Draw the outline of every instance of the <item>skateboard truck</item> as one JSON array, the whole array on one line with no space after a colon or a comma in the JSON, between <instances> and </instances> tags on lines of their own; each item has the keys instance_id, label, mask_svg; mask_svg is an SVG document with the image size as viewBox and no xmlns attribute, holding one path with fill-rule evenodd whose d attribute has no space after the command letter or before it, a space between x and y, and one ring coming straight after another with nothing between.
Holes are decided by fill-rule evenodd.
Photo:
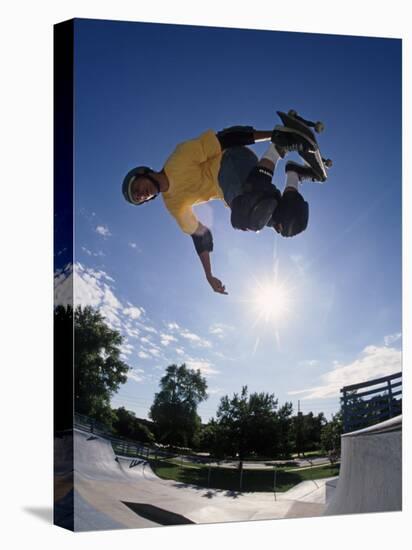
<instances>
[{"instance_id":1,"label":"skateboard truck","mask_svg":"<svg viewBox=\"0 0 412 550\"><path fill-rule=\"evenodd\" d=\"M288 111L288 115L298 120L306 125L315 129L316 133L320 133L323 132L325 128L324 124L320 121L314 122L303 118L303 117L299 116L296 110L292 109Z\"/></svg>"}]
</instances>

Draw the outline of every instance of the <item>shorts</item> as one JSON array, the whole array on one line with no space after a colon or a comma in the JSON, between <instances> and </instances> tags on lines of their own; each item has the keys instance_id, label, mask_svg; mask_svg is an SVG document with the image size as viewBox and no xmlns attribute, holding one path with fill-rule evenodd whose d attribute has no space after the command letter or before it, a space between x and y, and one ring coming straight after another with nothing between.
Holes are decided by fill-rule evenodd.
<instances>
[{"instance_id":1,"label":"shorts","mask_svg":"<svg viewBox=\"0 0 412 550\"><path fill-rule=\"evenodd\" d=\"M258 158L252 150L245 146L237 146L228 148L224 151L218 176L219 185L223 193L225 202L230 207L234 198L243 193L243 185L252 169L255 168L258 162Z\"/></svg>"}]
</instances>

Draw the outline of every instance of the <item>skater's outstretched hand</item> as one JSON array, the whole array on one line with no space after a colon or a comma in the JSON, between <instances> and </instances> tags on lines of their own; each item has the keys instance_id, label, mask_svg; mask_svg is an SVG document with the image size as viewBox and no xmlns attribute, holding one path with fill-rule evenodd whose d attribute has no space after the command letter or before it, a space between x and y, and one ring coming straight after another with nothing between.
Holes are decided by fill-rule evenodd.
<instances>
[{"instance_id":1,"label":"skater's outstretched hand","mask_svg":"<svg viewBox=\"0 0 412 550\"><path fill-rule=\"evenodd\" d=\"M228 293L226 290L225 285L223 285L221 281L212 275L206 276L208 281L213 290L218 293L225 294L227 295Z\"/></svg>"}]
</instances>

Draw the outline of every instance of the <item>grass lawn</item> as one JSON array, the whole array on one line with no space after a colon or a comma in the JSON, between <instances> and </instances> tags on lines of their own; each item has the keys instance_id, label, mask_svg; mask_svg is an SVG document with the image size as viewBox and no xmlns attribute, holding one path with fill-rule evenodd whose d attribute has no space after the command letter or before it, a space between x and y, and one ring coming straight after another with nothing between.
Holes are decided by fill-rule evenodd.
<instances>
[{"instance_id":1,"label":"grass lawn","mask_svg":"<svg viewBox=\"0 0 412 550\"><path fill-rule=\"evenodd\" d=\"M153 470L159 477L179 482L217 489L232 490L239 490L239 470L233 469L210 467L210 482L209 484L209 470L208 466L196 464L186 464L182 466L170 461L153 460L150 463ZM339 465L332 466L326 466L322 468L310 469L299 471L290 471L286 468L277 468L276 473L276 491L281 492L286 491L302 481L313 479L320 479L339 475ZM242 492L274 491L274 473L273 469L263 470L249 470L243 470Z\"/></svg>"}]
</instances>

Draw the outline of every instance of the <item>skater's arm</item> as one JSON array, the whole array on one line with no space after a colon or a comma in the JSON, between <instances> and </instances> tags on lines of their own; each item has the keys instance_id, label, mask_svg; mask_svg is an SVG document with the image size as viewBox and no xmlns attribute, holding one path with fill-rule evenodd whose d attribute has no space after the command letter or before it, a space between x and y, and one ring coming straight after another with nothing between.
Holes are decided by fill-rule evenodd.
<instances>
[{"instance_id":1,"label":"skater's arm","mask_svg":"<svg viewBox=\"0 0 412 550\"><path fill-rule=\"evenodd\" d=\"M223 294L227 294L225 287L220 280L213 276L211 268L210 254L213 249L213 239L210 230L199 222L198 228L194 234L191 235L197 252L199 256L206 278L214 291Z\"/></svg>"},{"instance_id":2,"label":"skater's arm","mask_svg":"<svg viewBox=\"0 0 412 550\"><path fill-rule=\"evenodd\" d=\"M198 255L200 259L205 272L206 278L212 288L215 292L228 295L225 286L218 278L214 277L211 271L210 254L209 252L205 251Z\"/></svg>"}]
</instances>

